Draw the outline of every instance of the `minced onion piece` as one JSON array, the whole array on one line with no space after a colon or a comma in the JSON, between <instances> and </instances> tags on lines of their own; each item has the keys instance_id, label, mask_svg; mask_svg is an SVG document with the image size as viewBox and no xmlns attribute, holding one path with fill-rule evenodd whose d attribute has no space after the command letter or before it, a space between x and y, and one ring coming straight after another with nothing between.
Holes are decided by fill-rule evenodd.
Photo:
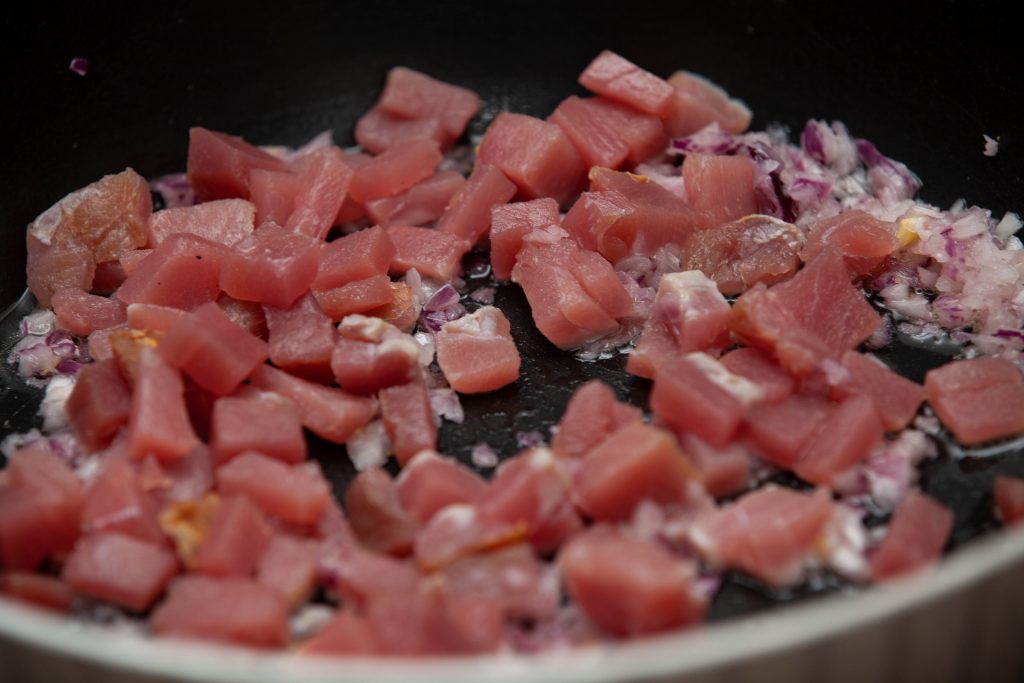
<instances>
[{"instance_id":1,"label":"minced onion piece","mask_svg":"<svg viewBox=\"0 0 1024 683\"><path fill-rule=\"evenodd\" d=\"M40 413L43 418L43 431L48 432L58 431L67 427L67 417L65 411L65 404L75 385L74 377L62 375L53 378L46 386L45 393L40 406Z\"/></svg>"},{"instance_id":2,"label":"minced onion piece","mask_svg":"<svg viewBox=\"0 0 1024 683\"><path fill-rule=\"evenodd\" d=\"M538 430L526 430L516 432L515 437L518 448L535 448L543 446L546 444L543 434Z\"/></svg>"},{"instance_id":3,"label":"minced onion piece","mask_svg":"<svg viewBox=\"0 0 1024 683\"><path fill-rule=\"evenodd\" d=\"M984 144L984 149L983 154L989 157L993 157L997 155L999 150L999 142L986 134L983 134Z\"/></svg>"},{"instance_id":4,"label":"minced onion piece","mask_svg":"<svg viewBox=\"0 0 1024 683\"><path fill-rule=\"evenodd\" d=\"M56 317L52 310L46 309L39 309L21 319L19 326L20 333L24 336L28 335L41 336L45 336L55 329L56 325Z\"/></svg>"},{"instance_id":5,"label":"minced onion piece","mask_svg":"<svg viewBox=\"0 0 1024 683\"><path fill-rule=\"evenodd\" d=\"M68 66L69 70L78 75L84 77L87 73L89 65L88 59L84 57L78 56L72 58Z\"/></svg>"},{"instance_id":6,"label":"minced onion piece","mask_svg":"<svg viewBox=\"0 0 1024 683\"><path fill-rule=\"evenodd\" d=\"M369 423L351 437L345 444L348 455L356 470L360 472L375 467L384 466L391 448L382 420L376 419Z\"/></svg>"},{"instance_id":7,"label":"minced onion piece","mask_svg":"<svg viewBox=\"0 0 1024 683\"><path fill-rule=\"evenodd\" d=\"M457 424L462 424L465 418L465 415L458 395L452 388L443 387L429 389L428 393L429 401L432 409L439 422L442 418Z\"/></svg>"},{"instance_id":8,"label":"minced onion piece","mask_svg":"<svg viewBox=\"0 0 1024 683\"><path fill-rule=\"evenodd\" d=\"M150 181L150 190L160 195L164 203L165 208L172 208L192 206L199 202L189 182L185 173L176 173L164 175Z\"/></svg>"},{"instance_id":9,"label":"minced onion piece","mask_svg":"<svg viewBox=\"0 0 1024 683\"><path fill-rule=\"evenodd\" d=\"M496 451L490 445L485 442L481 442L474 445L470 453L470 458L473 465L478 468L485 469L496 467L499 463L499 457Z\"/></svg>"},{"instance_id":10,"label":"minced onion piece","mask_svg":"<svg viewBox=\"0 0 1024 683\"><path fill-rule=\"evenodd\" d=\"M470 299L475 302L487 305L491 305L494 303L496 291L494 287L480 287L469 294Z\"/></svg>"}]
</instances>

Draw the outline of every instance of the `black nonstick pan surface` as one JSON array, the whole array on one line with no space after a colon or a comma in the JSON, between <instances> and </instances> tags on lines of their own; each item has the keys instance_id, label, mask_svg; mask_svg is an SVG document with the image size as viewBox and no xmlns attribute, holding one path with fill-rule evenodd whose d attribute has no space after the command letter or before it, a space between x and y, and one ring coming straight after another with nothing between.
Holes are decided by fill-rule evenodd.
<instances>
[{"instance_id":1,"label":"black nonstick pan surface","mask_svg":"<svg viewBox=\"0 0 1024 683\"><path fill-rule=\"evenodd\" d=\"M24 288L24 226L62 195L129 165L147 177L184 170L188 128L198 125L234 133L260 144L300 144L322 130L332 129L339 144L351 144L353 122L375 101L387 69L400 63L477 91L485 103L470 132L480 135L497 111L510 110L545 117L565 95L582 93L575 77L600 50L610 48L661 76L682 67L705 75L746 101L755 113L754 130L776 120L798 132L807 118L842 119L854 135L872 140L884 154L903 161L924 179L923 198L944 208L961 196L998 214L1024 208L1024 79L1020 74L1019 35L997 6L955 2L931 3L926 13L901 4L751 2L685 3L417 3L104 3L93 6L22 8L0 19L2 60L0 223L7 244L0 254L0 310L19 301ZM484 440L505 457L517 452L516 432L547 429L558 420L573 389L591 377L608 381L620 396L646 408L649 382L625 374L623 356L585 363L557 350L533 328L525 299L514 284L498 288L496 303L511 320L523 361L522 379L488 396L464 397L465 424L444 423L439 449L468 463L471 447ZM995 473L1024 474L1024 453L1013 446L998 456L955 458L945 449L924 467L922 486L956 511L954 548L995 527L990 490ZM711 619L746 613L840 586L832 578L797 595L769 593L741 577L728 577L712 609ZM22 385L5 366L0 371L0 437L35 426L39 394ZM879 355L915 381L945 359L923 349L897 345ZM313 450L339 493L354 473L340 448L321 443ZM32 308L25 300L2 321L2 343L8 348L19 316ZM983 133L999 139L1001 151L994 159L983 155ZM69 71L68 62L79 55L89 59L85 77Z\"/></svg>"}]
</instances>

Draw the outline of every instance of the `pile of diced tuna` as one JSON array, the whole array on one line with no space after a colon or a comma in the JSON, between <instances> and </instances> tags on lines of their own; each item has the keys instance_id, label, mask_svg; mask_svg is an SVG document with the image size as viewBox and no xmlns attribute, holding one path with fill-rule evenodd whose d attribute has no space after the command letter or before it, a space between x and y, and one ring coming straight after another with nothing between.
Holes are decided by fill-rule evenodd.
<instances>
[{"instance_id":1,"label":"pile of diced tuna","mask_svg":"<svg viewBox=\"0 0 1024 683\"><path fill-rule=\"evenodd\" d=\"M490 122L467 179L450 152L480 108L476 94L402 67L391 70L379 101L354 127L361 151L345 151L324 140L296 151L264 150L230 135L194 127L189 139L186 203L154 212L148 182L130 169L70 194L28 226L28 285L42 307L53 307L58 327L87 342L89 361L68 371L74 382L61 414L80 452L69 460L42 438L12 452L0 477L0 591L60 610L100 602L144 618L152 634L278 648L293 644L305 654L457 654L544 649L675 629L701 622L724 571L742 572L771 587L791 587L826 569L860 583L903 575L938 560L951 534L952 512L914 487L916 463L928 453L929 437L915 426L924 401L956 440L970 447L1024 432L1024 382L1014 362L997 356L958 361L929 372L923 387L893 372L863 349L883 337L886 323L860 285L906 257L923 228L839 204L810 218L794 177L765 174L766 147L747 136L751 112L711 83L685 71L664 80L606 51L579 78L596 97L569 97L545 120L506 111ZM516 332L500 309L487 305L468 315L459 302L463 256L487 248L495 280L521 286L539 331L560 349L631 347L627 371L652 381L649 417L596 380L577 388L549 442L505 459L489 480L436 450L439 419L430 401L437 390L469 394L501 389L519 378ZM340 501L308 452L306 433L370 455ZM1006 524L1024 518L1024 480L1001 478L994 493ZM881 534L864 529L864 501L895 512ZM824 169L835 149L835 128L813 145ZM319 610L318 628L290 629L291 616ZM796 489L761 483L782 470L807 485ZM395 478L373 456L373 445L401 464Z\"/></svg>"}]
</instances>

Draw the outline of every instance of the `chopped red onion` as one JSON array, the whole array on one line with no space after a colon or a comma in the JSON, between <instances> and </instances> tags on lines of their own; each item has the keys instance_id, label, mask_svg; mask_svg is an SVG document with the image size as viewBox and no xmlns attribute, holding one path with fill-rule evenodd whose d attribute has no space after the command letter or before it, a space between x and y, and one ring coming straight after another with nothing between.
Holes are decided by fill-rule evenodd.
<instances>
[{"instance_id":1,"label":"chopped red onion","mask_svg":"<svg viewBox=\"0 0 1024 683\"><path fill-rule=\"evenodd\" d=\"M518 448L536 448L546 445L543 434L537 430L529 430L527 431L518 431L515 436Z\"/></svg>"},{"instance_id":2,"label":"chopped red onion","mask_svg":"<svg viewBox=\"0 0 1024 683\"><path fill-rule=\"evenodd\" d=\"M375 467L381 466L387 461L387 457L390 450L390 444L382 421L378 419L372 421L360 430L346 442L346 451L356 470L360 472Z\"/></svg>"},{"instance_id":3,"label":"chopped red onion","mask_svg":"<svg viewBox=\"0 0 1024 683\"><path fill-rule=\"evenodd\" d=\"M160 195L164 203L165 208L174 208L194 205L199 202L189 182L185 173L163 175L150 181L150 190Z\"/></svg>"},{"instance_id":4,"label":"chopped red onion","mask_svg":"<svg viewBox=\"0 0 1024 683\"><path fill-rule=\"evenodd\" d=\"M921 180L902 163L883 156L873 144L860 138L856 143L857 152L868 169L868 177L873 193L884 202L893 202L912 198L921 187Z\"/></svg>"},{"instance_id":5,"label":"chopped red onion","mask_svg":"<svg viewBox=\"0 0 1024 683\"><path fill-rule=\"evenodd\" d=\"M56 320L55 315L52 310L46 309L39 309L21 319L19 325L19 329L22 336L30 335L39 336L44 336L53 331L56 325Z\"/></svg>"},{"instance_id":6,"label":"chopped red onion","mask_svg":"<svg viewBox=\"0 0 1024 683\"><path fill-rule=\"evenodd\" d=\"M496 451L490 445L485 442L480 442L473 446L470 455L471 463L476 467L482 469L488 469L496 467L499 463L499 457Z\"/></svg>"},{"instance_id":7,"label":"chopped red onion","mask_svg":"<svg viewBox=\"0 0 1024 683\"><path fill-rule=\"evenodd\" d=\"M462 424L465 418L464 412L458 395L455 391L449 388L444 387L430 389L428 393L431 407L439 423L442 418L457 424Z\"/></svg>"},{"instance_id":8,"label":"chopped red onion","mask_svg":"<svg viewBox=\"0 0 1024 683\"><path fill-rule=\"evenodd\" d=\"M482 287L473 291L470 295L470 299L478 303L486 305L493 305L495 299L496 289L493 287Z\"/></svg>"},{"instance_id":9,"label":"chopped red onion","mask_svg":"<svg viewBox=\"0 0 1024 683\"><path fill-rule=\"evenodd\" d=\"M424 306L419 319L419 325L428 332L437 333L445 323L458 319L464 316L467 312L460 302L460 295L452 285L446 284L433 294Z\"/></svg>"},{"instance_id":10,"label":"chopped red onion","mask_svg":"<svg viewBox=\"0 0 1024 683\"><path fill-rule=\"evenodd\" d=\"M993 157L997 155L999 150L999 142L986 134L983 134L984 144L984 149L983 154L988 157Z\"/></svg>"},{"instance_id":11,"label":"chopped red onion","mask_svg":"<svg viewBox=\"0 0 1024 683\"><path fill-rule=\"evenodd\" d=\"M47 383L39 411L43 418L43 431L48 432L54 432L67 428L67 419L64 407L74 387L75 381L73 376L61 375L53 378Z\"/></svg>"},{"instance_id":12,"label":"chopped red onion","mask_svg":"<svg viewBox=\"0 0 1024 683\"><path fill-rule=\"evenodd\" d=\"M87 73L89 65L88 59L84 57L79 56L72 58L69 64L69 70L78 75L84 77Z\"/></svg>"}]
</instances>

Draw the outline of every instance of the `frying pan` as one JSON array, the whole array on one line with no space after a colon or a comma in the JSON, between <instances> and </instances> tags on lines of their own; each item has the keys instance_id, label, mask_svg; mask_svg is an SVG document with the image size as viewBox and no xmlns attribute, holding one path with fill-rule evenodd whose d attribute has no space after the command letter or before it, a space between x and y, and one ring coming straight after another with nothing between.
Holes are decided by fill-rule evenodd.
<instances>
[{"instance_id":1,"label":"frying pan","mask_svg":"<svg viewBox=\"0 0 1024 683\"><path fill-rule=\"evenodd\" d=\"M66 193L128 165L149 177L184 169L188 127L201 125L242 135L253 142L297 145L323 129L333 129L340 144L350 144L353 121L375 101L387 69L400 63L478 91L485 104L470 133L480 134L497 111L514 110L544 117L566 95L579 92L576 75L600 49L611 48L659 75L683 67L708 76L747 101L755 113L754 129L776 120L798 132L806 118L837 119L924 177L923 198L944 207L961 196L998 214L1024 207L1024 155L1019 152L1024 84L1017 73L1016 38L1008 22L975 4L947 2L922 15L909 7L749 1L658 7L658 3L465 4L452 2L380 3L175 4L105 3L95 8L20 10L4 16L2 130L7 131L0 197L0 223L9 243L0 256L0 311L17 304L0 322L0 345L8 345L17 317L32 306L24 292L24 228L36 215ZM493 657L460 661L311 663L280 656L146 641L72 624L7 603L0 604L0 667L4 680L216 680L220 681L325 680L519 681L722 680L1019 680L1024 674L1017 618L1024 606L1024 534L993 533L991 482L996 473L1024 474L1024 456L1017 446L996 457L956 457L946 448L924 468L922 486L957 513L951 555L938 570L894 584L862 591L829 577L811 590L771 593L737 576L728 577L712 608L710 624L688 633L536 658ZM485 440L505 457L517 451L516 432L546 429L557 421L573 388L594 377L610 382L620 396L645 407L649 384L624 374L622 356L587 364L558 352L532 328L524 298L515 286L499 287L496 302L512 320L523 359L523 379L490 395L464 399L466 422L441 429L440 449L467 462L471 446ZM0 436L32 427L38 398L3 369L0 373ZM945 359L922 349L898 346L886 351L886 360L914 380ZM336 446L313 449L338 493L353 474ZM996 158L983 157L982 133L998 137L1002 148ZM67 70L76 55L90 60L84 78Z\"/></svg>"}]
</instances>

